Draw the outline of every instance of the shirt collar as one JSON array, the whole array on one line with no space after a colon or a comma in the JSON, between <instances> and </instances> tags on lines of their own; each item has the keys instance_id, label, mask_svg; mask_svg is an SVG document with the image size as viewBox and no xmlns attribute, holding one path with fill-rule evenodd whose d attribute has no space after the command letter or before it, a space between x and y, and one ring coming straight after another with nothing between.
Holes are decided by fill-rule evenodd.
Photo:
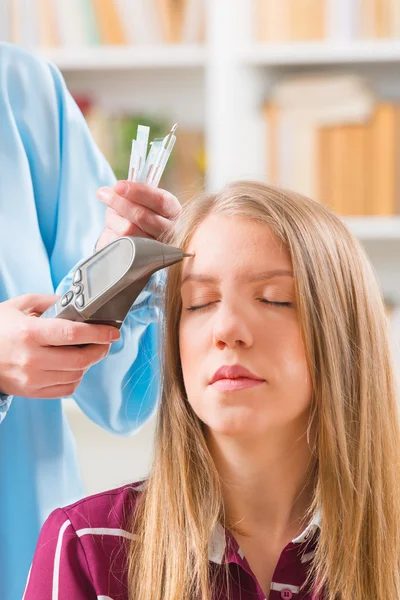
<instances>
[{"instance_id":1,"label":"shirt collar","mask_svg":"<svg viewBox=\"0 0 400 600\"><path fill-rule=\"evenodd\" d=\"M222 564L226 549L226 529L218 522L213 531L209 542L208 557L210 561L218 564ZM321 513L318 509L314 514L314 515L311 521L300 535L293 539L290 543L297 544L302 543L310 539L317 529L321 529ZM239 547L238 552L242 557L243 553Z\"/></svg>"}]
</instances>

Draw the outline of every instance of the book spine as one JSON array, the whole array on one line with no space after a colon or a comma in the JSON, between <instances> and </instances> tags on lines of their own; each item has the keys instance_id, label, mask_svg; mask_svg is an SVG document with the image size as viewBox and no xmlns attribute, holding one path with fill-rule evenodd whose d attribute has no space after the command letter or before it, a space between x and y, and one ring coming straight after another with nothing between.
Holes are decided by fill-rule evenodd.
<instances>
[{"instance_id":1,"label":"book spine","mask_svg":"<svg viewBox=\"0 0 400 600\"><path fill-rule=\"evenodd\" d=\"M92 0L94 13L96 18L98 29L100 36L101 43L105 45L124 45L128 42L121 22L119 12L115 3L114 0Z\"/></svg>"},{"instance_id":2,"label":"book spine","mask_svg":"<svg viewBox=\"0 0 400 600\"><path fill-rule=\"evenodd\" d=\"M359 216L366 214L367 209L366 194L368 189L367 182L367 146L368 142L367 137L367 127L363 124L350 124L344 127L344 145L342 149L342 153L345 158L343 162L344 168L344 173L343 177L344 185L344 193L342 214L347 215Z\"/></svg>"},{"instance_id":3,"label":"book spine","mask_svg":"<svg viewBox=\"0 0 400 600\"><path fill-rule=\"evenodd\" d=\"M39 45L42 47L56 47L60 46L60 41L57 23L56 21L55 8L52 0L37 0L38 4L39 41Z\"/></svg>"},{"instance_id":4,"label":"book spine","mask_svg":"<svg viewBox=\"0 0 400 600\"><path fill-rule=\"evenodd\" d=\"M12 0L11 5L11 41L16 44L23 46L29 49L34 49L38 46L39 42L38 15L37 10L36 0Z\"/></svg>"},{"instance_id":5,"label":"book spine","mask_svg":"<svg viewBox=\"0 0 400 600\"><path fill-rule=\"evenodd\" d=\"M204 43L206 35L206 20L204 0L187 0L187 4L183 21L181 42L189 44L194 43Z\"/></svg>"},{"instance_id":6,"label":"book spine","mask_svg":"<svg viewBox=\"0 0 400 600\"><path fill-rule=\"evenodd\" d=\"M397 109L394 104L387 102L380 102L377 106L370 125L370 139L369 144L372 157L371 160L371 175L372 179L371 188L371 197L370 201L369 214L378 215L391 215L395 214L396 183L396 150L398 142L396 136Z\"/></svg>"},{"instance_id":7,"label":"book spine","mask_svg":"<svg viewBox=\"0 0 400 600\"><path fill-rule=\"evenodd\" d=\"M303 0L301 3L296 0L287 0L289 4L289 28L291 40L312 40L324 38L326 33L325 22L325 0Z\"/></svg>"},{"instance_id":8,"label":"book spine","mask_svg":"<svg viewBox=\"0 0 400 600\"><path fill-rule=\"evenodd\" d=\"M279 115L277 106L271 102L267 102L264 106L264 117L266 121L267 129L268 150L267 151L267 182L273 185L278 185L279 182L278 177L278 155L277 157L278 141Z\"/></svg>"},{"instance_id":9,"label":"book spine","mask_svg":"<svg viewBox=\"0 0 400 600\"><path fill-rule=\"evenodd\" d=\"M87 45L88 41L86 37L82 21L81 5L79 4L79 0L54 0L56 20L61 45L65 47L81 47Z\"/></svg>"},{"instance_id":10,"label":"book spine","mask_svg":"<svg viewBox=\"0 0 400 600\"><path fill-rule=\"evenodd\" d=\"M100 45L100 34L97 23L94 11L94 8L91 0L80 0L81 14L83 28L85 37L89 45Z\"/></svg>"},{"instance_id":11,"label":"book spine","mask_svg":"<svg viewBox=\"0 0 400 600\"><path fill-rule=\"evenodd\" d=\"M289 20L290 18L290 2L293 0L281 0L277 3L276 0L259 0L258 4L257 25L257 30L260 42L279 42L289 40L290 36Z\"/></svg>"},{"instance_id":12,"label":"book spine","mask_svg":"<svg viewBox=\"0 0 400 600\"><path fill-rule=\"evenodd\" d=\"M326 0L325 17L325 30L327 38L333 40L340 40L347 41L353 39L356 35L356 25L358 21L358 15L357 0Z\"/></svg>"},{"instance_id":13,"label":"book spine","mask_svg":"<svg viewBox=\"0 0 400 600\"><path fill-rule=\"evenodd\" d=\"M157 10L161 29L164 43L171 44L176 44L181 42L182 38L184 21L186 9L186 0L156 0Z\"/></svg>"}]
</instances>

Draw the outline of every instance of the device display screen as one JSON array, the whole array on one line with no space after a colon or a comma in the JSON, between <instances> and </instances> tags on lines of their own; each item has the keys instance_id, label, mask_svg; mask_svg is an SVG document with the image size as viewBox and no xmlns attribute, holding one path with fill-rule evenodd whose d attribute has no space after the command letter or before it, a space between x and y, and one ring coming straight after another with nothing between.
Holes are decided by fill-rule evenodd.
<instances>
[{"instance_id":1,"label":"device display screen","mask_svg":"<svg viewBox=\"0 0 400 600\"><path fill-rule=\"evenodd\" d=\"M132 256L131 244L126 240L122 240L118 243L115 243L98 255L95 259L86 266L86 274L89 298L93 298L98 296L115 283L123 276L127 269Z\"/></svg>"}]
</instances>

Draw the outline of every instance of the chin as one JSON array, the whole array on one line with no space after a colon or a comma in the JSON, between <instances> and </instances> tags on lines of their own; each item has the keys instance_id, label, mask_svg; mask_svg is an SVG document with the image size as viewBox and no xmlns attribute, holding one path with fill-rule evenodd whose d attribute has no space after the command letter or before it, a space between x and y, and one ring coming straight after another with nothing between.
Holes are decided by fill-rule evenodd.
<instances>
[{"instance_id":1,"label":"chin","mask_svg":"<svg viewBox=\"0 0 400 600\"><path fill-rule=\"evenodd\" d=\"M217 435L232 437L243 437L254 436L257 432L255 426L257 419L253 412L250 415L248 410L243 411L235 411L237 414L223 415L213 415L207 414L205 419L202 419L205 424L210 431Z\"/></svg>"}]
</instances>

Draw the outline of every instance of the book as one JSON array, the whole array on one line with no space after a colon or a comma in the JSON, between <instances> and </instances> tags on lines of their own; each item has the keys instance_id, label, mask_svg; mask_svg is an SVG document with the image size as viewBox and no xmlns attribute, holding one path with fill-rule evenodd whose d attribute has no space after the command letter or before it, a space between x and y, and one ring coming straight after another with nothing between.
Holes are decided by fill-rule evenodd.
<instances>
[{"instance_id":1,"label":"book","mask_svg":"<svg viewBox=\"0 0 400 600\"><path fill-rule=\"evenodd\" d=\"M161 26L155 10L153 4L148 2L148 0L116 0L116 5L125 35L128 44L144 45L159 44L162 40Z\"/></svg>"},{"instance_id":2,"label":"book","mask_svg":"<svg viewBox=\"0 0 400 600\"><path fill-rule=\"evenodd\" d=\"M364 99L367 107L373 100L373 95L365 79L361 76L344 74L337 74L327 75L317 72L309 75L298 75L285 78L274 85L272 92L273 100L284 109L288 108L305 109L313 110L319 107L325 109L328 104L334 107L343 104L344 100L355 97Z\"/></svg>"},{"instance_id":3,"label":"book","mask_svg":"<svg viewBox=\"0 0 400 600\"><path fill-rule=\"evenodd\" d=\"M348 159L345 154L344 150L346 141L345 130L344 126L335 126L330 129L328 143L330 164L329 168L330 180L327 182L330 187L328 207L336 213L341 215L346 213L344 202L345 194L345 163Z\"/></svg>"},{"instance_id":4,"label":"book","mask_svg":"<svg viewBox=\"0 0 400 600\"><path fill-rule=\"evenodd\" d=\"M187 0L156 0L156 5L158 17L161 25L162 34L164 43L171 44L175 44L180 43L182 37L185 14L187 7Z\"/></svg>"},{"instance_id":5,"label":"book","mask_svg":"<svg viewBox=\"0 0 400 600\"><path fill-rule=\"evenodd\" d=\"M267 173L267 182L273 185L279 185L279 172L277 151L279 143L279 110L277 106L274 102L270 101L264 104L264 117L267 123L267 137L268 141L266 173Z\"/></svg>"},{"instance_id":6,"label":"book","mask_svg":"<svg viewBox=\"0 0 400 600\"><path fill-rule=\"evenodd\" d=\"M368 214L375 215L393 215L396 211L396 183L397 179L396 158L398 155L398 146L399 142L398 137L399 128L398 124L399 110L395 104L387 102L379 102L377 106L371 121L369 145L371 155L370 184L371 191L370 202L368 208Z\"/></svg>"},{"instance_id":7,"label":"book","mask_svg":"<svg viewBox=\"0 0 400 600\"><path fill-rule=\"evenodd\" d=\"M391 4L391 13L392 17L390 21L391 23L390 29L390 33L391 37L396 38L400 38L400 2L397 0L390 0Z\"/></svg>"},{"instance_id":8,"label":"book","mask_svg":"<svg viewBox=\"0 0 400 600\"><path fill-rule=\"evenodd\" d=\"M105 45L125 45L127 42L127 38L120 18L120 14L117 8L117 4L112 0L92 0L94 13L96 18L101 43Z\"/></svg>"},{"instance_id":9,"label":"book","mask_svg":"<svg viewBox=\"0 0 400 600\"><path fill-rule=\"evenodd\" d=\"M340 215L392 215L399 211L399 175L396 168L399 156L400 108L395 104L379 101L370 122L363 124L338 126L321 128L318 134L318 197Z\"/></svg>"},{"instance_id":10,"label":"book","mask_svg":"<svg viewBox=\"0 0 400 600\"><path fill-rule=\"evenodd\" d=\"M91 0L80 0L81 16L85 39L89 45L98 45L101 43L99 27L97 22L93 4Z\"/></svg>"},{"instance_id":11,"label":"book","mask_svg":"<svg viewBox=\"0 0 400 600\"><path fill-rule=\"evenodd\" d=\"M257 0L257 9L255 12L255 20L256 34L259 41L264 42L272 42L285 41L290 38L289 17L290 12L289 0L279 0L279 3L275 0Z\"/></svg>"},{"instance_id":12,"label":"book","mask_svg":"<svg viewBox=\"0 0 400 600\"><path fill-rule=\"evenodd\" d=\"M53 0L54 2L56 24L57 26L61 46L74 48L88 45L90 41L87 36L83 21L80 0Z\"/></svg>"},{"instance_id":13,"label":"book","mask_svg":"<svg viewBox=\"0 0 400 600\"><path fill-rule=\"evenodd\" d=\"M270 99L263 108L268 128L268 152L267 179L270 183L282 186L319 200L332 208L338 214L365 214L368 209L369 187L368 180L371 164L369 155L370 141L369 127L375 108L374 96L362 78L338 75L329 77L317 75L305 75L277 83L272 90Z\"/></svg>"},{"instance_id":14,"label":"book","mask_svg":"<svg viewBox=\"0 0 400 600\"><path fill-rule=\"evenodd\" d=\"M10 12L11 34L11 41L16 44L24 46L30 49L34 49L38 47L39 42L38 29L38 15L37 11L36 0L10 0L9 7Z\"/></svg>"},{"instance_id":15,"label":"book","mask_svg":"<svg viewBox=\"0 0 400 600\"><path fill-rule=\"evenodd\" d=\"M56 47L60 46L60 41L58 27L56 19L55 8L53 0L37 0L38 20L38 30L39 46L44 47Z\"/></svg>"},{"instance_id":16,"label":"book","mask_svg":"<svg viewBox=\"0 0 400 600\"><path fill-rule=\"evenodd\" d=\"M287 0L289 7L289 39L294 40L312 40L325 38L325 0L302 0L300 3L299 0Z\"/></svg>"},{"instance_id":17,"label":"book","mask_svg":"<svg viewBox=\"0 0 400 600\"><path fill-rule=\"evenodd\" d=\"M347 186L344 207L344 214L351 215L364 215L368 213L369 196L370 188L368 180L368 174L370 173L368 137L368 124L351 124L347 126L347 138L346 147L348 148L346 166L347 180Z\"/></svg>"},{"instance_id":18,"label":"book","mask_svg":"<svg viewBox=\"0 0 400 600\"><path fill-rule=\"evenodd\" d=\"M334 41L348 41L356 37L357 33L358 17L357 2L353 0L326 0L325 21L325 27L326 39Z\"/></svg>"},{"instance_id":19,"label":"book","mask_svg":"<svg viewBox=\"0 0 400 600\"><path fill-rule=\"evenodd\" d=\"M204 0L186 0L186 8L182 28L182 32L180 41L187 44L196 43L204 43L206 38L206 17L205 4Z\"/></svg>"}]
</instances>

